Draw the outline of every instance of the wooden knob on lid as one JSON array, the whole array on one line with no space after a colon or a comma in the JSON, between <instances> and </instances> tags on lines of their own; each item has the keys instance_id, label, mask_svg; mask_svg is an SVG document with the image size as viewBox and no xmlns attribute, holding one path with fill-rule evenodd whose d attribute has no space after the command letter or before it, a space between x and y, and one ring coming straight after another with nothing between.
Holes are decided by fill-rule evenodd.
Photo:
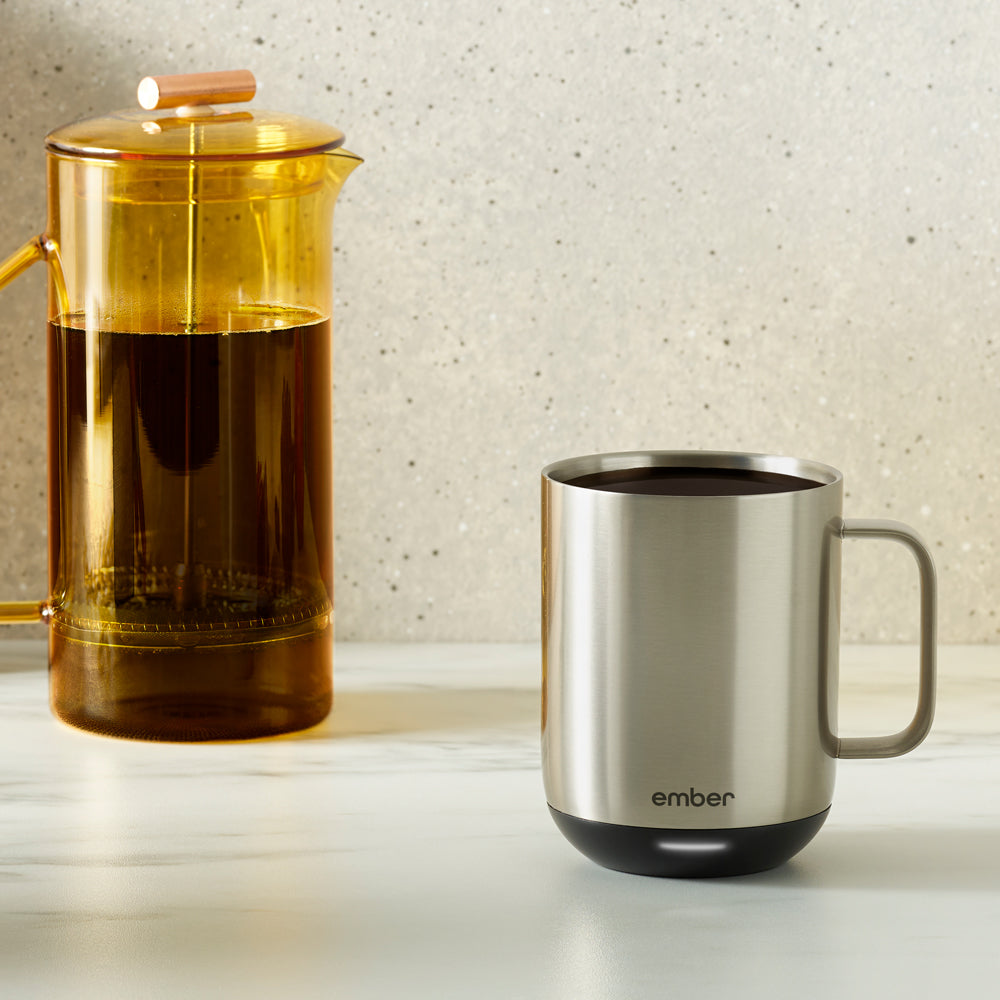
<instances>
[{"instance_id":1,"label":"wooden knob on lid","mask_svg":"<svg viewBox=\"0 0 1000 1000\"><path fill-rule=\"evenodd\" d=\"M141 108L151 110L224 103L244 102L252 99L256 90L256 80L249 70L169 75L145 78L139 83L137 97Z\"/></svg>"}]
</instances>

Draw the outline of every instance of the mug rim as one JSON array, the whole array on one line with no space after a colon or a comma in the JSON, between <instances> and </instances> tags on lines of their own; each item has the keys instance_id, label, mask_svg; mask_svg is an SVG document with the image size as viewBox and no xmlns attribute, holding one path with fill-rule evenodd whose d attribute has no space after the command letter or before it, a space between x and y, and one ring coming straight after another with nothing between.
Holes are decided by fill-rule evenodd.
<instances>
[{"instance_id":1,"label":"mug rim","mask_svg":"<svg viewBox=\"0 0 1000 1000\"><path fill-rule=\"evenodd\" d=\"M807 480L822 487L843 483L843 474L832 466L811 460L765 453L693 450L634 450L597 453L560 459L545 466L542 470L542 478L575 489L591 490L589 486L575 486L571 481L580 477L597 473L622 471L628 469L681 467L775 473ZM807 489L790 489L775 493L763 494L739 494L732 498L740 499L758 496L776 496L807 492ZM656 499L668 499L659 495Z\"/></svg>"}]
</instances>

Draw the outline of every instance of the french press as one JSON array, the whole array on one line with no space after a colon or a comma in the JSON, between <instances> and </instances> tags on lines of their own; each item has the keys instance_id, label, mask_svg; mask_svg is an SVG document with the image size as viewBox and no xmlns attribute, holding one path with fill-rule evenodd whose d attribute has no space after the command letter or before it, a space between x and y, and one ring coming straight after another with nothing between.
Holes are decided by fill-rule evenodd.
<instances>
[{"instance_id":1,"label":"french press","mask_svg":"<svg viewBox=\"0 0 1000 1000\"><path fill-rule=\"evenodd\" d=\"M46 138L48 209L46 229L0 265L0 287L40 260L48 270L49 595L43 601L0 604L0 619L11 623L44 619L49 625L50 698L55 715L76 727L116 736L173 740L249 738L301 729L323 720L332 703L333 568L331 309L333 207L344 180L362 160L342 148L342 132L307 118L246 108L256 85L248 71L148 78L139 85L140 107L57 128Z\"/></svg>"}]
</instances>

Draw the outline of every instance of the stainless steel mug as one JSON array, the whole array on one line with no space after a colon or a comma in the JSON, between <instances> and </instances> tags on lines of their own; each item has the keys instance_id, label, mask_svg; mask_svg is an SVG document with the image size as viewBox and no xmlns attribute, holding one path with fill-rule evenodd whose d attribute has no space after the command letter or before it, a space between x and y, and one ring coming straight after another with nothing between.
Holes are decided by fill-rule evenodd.
<instances>
[{"instance_id":1,"label":"stainless steel mug","mask_svg":"<svg viewBox=\"0 0 1000 1000\"><path fill-rule=\"evenodd\" d=\"M745 874L774 867L796 854L821 828L831 805L836 757L894 757L917 747L930 728L934 710L936 586L932 557L913 529L895 521L842 519L842 473L816 462L757 454L641 451L576 457L551 464L542 473L543 706L542 755L546 799L559 830L583 853L605 867L640 874L683 877ZM836 736L841 541L845 538L883 538L904 543L916 558L921 582L921 633L918 705L910 726L891 736L847 739Z\"/></svg>"}]
</instances>

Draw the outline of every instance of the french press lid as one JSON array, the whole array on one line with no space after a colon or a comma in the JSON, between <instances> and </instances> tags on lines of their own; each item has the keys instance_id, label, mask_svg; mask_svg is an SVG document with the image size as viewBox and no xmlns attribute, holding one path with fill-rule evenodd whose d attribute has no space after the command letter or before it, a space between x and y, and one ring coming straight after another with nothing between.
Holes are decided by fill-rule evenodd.
<instances>
[{"instance_id":1,"label":"french press lid","mask_svg":"<svg viewBox=\"0 0 1000 1000\"><path fill-rule=\"evenodd\" d=\"M305 156L334 150L344 143L344 133L330 125L297 115L260 110L220 110L214 106L248 102L256 93L256 82L250 70L147 77L140 82L137 95L141 110L119 111L61 126L46 137L46 148L53 153L79 157L131 160L255 160Z\"/></svg>"}]
</instances>

